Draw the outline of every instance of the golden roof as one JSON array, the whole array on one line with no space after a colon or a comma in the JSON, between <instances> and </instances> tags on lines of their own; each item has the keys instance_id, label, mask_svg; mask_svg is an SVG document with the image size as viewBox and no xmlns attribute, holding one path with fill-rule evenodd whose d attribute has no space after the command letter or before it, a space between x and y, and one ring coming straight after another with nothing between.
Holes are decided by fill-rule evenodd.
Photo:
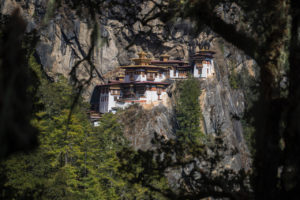
<instances>
[{"instance_id":1,"label":"golden roof","mask_svg":"<svg viewBox=\"0 0 300 200\"><path fill-rule=\"evenodd\" d=\"M150 65L129 65L125 66L121 66L121 68L125 69L123 68L139 68L143 67L148 68L167 68L164 66Z\"/></svg>"},{"instance_id":2,"label":"golden roof","mask_svg":"<svg viewBox=\"0 0 300 200\"><path fill-rule=\"evenodd\" d=\"M143 51L138 53L139 58L146 58L144 57L148 54Z\"/></svg>"},{"instance_id":3,"label":"golden roof","mask_svg":"<svg viewBox=\"0 0 300 200\"><path fill-rule=\"evenodd\" d=\"M135 65L149 65L149 64L151 61L151 59L146 57L147 53L146 53L142 51L143 52L139 52L138 54L139 58L134 58L130 60L134 61Z\"/></svg>"},{"instance_id":4,"label":"golden roof","mask_svg":"<svg viewBox=\"0 0 300 200\"><path fill-rule=\"evenodd\" d=\"M171 56L167 54L164 54L160 55L160 57L169 57Z\"/></svg>"}]
</instances>

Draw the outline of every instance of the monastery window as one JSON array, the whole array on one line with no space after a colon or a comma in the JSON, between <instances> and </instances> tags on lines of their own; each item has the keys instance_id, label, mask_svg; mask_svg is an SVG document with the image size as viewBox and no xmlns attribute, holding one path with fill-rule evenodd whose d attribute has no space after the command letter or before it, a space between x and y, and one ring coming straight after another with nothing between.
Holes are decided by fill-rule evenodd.
<instances>
[{"instance_id":1,"label":"monastery window","mask_svg":"<svg viewBox=\"0 0 300 200\"><path fill-rule=\"evenodd\" d=\"M209 69L207 69L207 74L209 74Z\"/></svg>"},{"instance_id":2,"label":"monastery window","mask_svg":"<svg viewBox=\"0 0 300 200\"><path fill-rule=\"evenodd\" d=\"M147 79L152 80L154 80L154 73L147 73Z\"/></svg>"}]
</instances>

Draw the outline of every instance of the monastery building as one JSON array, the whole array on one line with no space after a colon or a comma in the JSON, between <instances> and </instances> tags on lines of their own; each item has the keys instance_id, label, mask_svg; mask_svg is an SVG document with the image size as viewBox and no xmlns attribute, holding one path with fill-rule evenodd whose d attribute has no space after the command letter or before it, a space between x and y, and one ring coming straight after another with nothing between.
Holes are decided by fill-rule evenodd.
<instances>
[{"instance_id":1,"label":"monastery building","mask_svg":"<svg viewBox=\"0 0 300 200\"><path fill-rule=\"evenodd\" d=\"M163 103L163 104L167 102L168 96L166 90L173 80L187 78L189 74L197 78L206 78L214 74L213 51L206 50L202 50L191 57L191 64L181 60L169 60L170 56L165 54L161 55L159 60L153 60L146 57L147 53L143 52L138 53L138 58L132 59L133 65L123 66L120 67L125 70L125 75L117 77L116 80L112 80L105 84L99 85L94 89L94 93L91 100L92 107L97 111L101 113L114 112L119 108L124 108L132 104L137 103L143 106L154 106Z\"/></svg>"}]
</instances>

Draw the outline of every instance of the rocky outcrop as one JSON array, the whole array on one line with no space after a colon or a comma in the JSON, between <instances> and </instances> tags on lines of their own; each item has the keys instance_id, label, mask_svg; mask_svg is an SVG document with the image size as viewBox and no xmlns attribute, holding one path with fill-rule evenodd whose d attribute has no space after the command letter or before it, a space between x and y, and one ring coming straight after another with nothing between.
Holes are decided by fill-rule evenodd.
<instances>
[{"instance_id":1,"label":"rocky outcrop","mask_svg":"<svg viewBox=\"0 0 300 200\"><path fill-rule=\"evenodd\" d=\"M188 60L190 54L198 50L199 46L202 41L212 40L214 36L211 34L202 33L198 36L193 34L193 28L192 23L185 21L178 21L171 24L164 24L157 18L150 20L144 25L142 21L155 5L149 1L141 5L127 9L117 5L104 14L106 15L99 17L98 30L99 30L98 43L93 52L92 57L92 61L98 72L102 75L116 68L121 65L129 64L131 58L137 57L136 53L142 50L150 52L149 57L157 57L164 52L169 54L173 57ZM73 66L87 55L91 44L91 35L93 27L90 23L88 19L78 17L75 12L62 5L60 9L55 12L53 18L47 19L47 1L38 1L30 0L24 1L6 0L1 3L1 14L10 14L14 8L19 7L28 22L27 32L37 29L40 36L40 41L37 47L37 55L46 72L50 75L60 73L68 77ZM86 91L85 96L90 96L94 85L101 82L94 71L93 76L95 77L92 81L91 85ZM80 67L78 75L81 78L86 77L89 72L86 68L87 63L83 63ZM132 16L132 13L136 13L136 9L141 11L136 16Z\"/></svg>"},{"instance_id":2,"label":"rocky outcrop","mask_svg":"<svg viewBox=\"0 0 300 200\"><path fill-rule=\"evenodd\" d=\"M172 109L168 109L168 108L161 104L156 106L152 109L144 109L140 106L134 105L130 107L124 111L119 112L118 114L124 129L124 133L125 135L133 145L134 149L146 150L150 150L156 147L151 143L156 134L162 137L167 140L171 138L174 139L175 137L175 126L174 128L175 120L174 115Z\"/></svg>"}]
</instances>

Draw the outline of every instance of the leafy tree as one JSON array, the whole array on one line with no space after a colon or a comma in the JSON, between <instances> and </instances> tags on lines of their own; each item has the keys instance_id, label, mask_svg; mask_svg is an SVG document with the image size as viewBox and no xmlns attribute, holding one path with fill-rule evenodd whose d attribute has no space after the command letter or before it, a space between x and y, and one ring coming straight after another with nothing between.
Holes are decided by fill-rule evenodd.
<instances>
[{"instance_id":1,"label":"leafy tree","mask_svg":"<svg viewBox=\"0 0 300 200\"><path fill-rule=\"evenodd\" d=\"M6 192L1 193L2 198L11 199L118 199L123 198L131 199L130 194L133 194L133 190L127 185L118 172L119 161L116 153L128 145L122 134L122 130L115 116L108 114L103 117L101 121L101 126L96 128L92 127L85 114L86 108L84 103L80 102L73 109L72 115L70 109L74 96L74 91L65 78L58 76L56 82L51 82L42 72L40 67L35 61L34 57L30 56L29 63L39 80L40 84L37 92L35 105L36 109L35 117L32 121L32 125L40 131L39 140L40 145L35 151L12 156L3 163L1 169L4 175L3 180L3 188Z\"/></svg>"}]
</instances>

